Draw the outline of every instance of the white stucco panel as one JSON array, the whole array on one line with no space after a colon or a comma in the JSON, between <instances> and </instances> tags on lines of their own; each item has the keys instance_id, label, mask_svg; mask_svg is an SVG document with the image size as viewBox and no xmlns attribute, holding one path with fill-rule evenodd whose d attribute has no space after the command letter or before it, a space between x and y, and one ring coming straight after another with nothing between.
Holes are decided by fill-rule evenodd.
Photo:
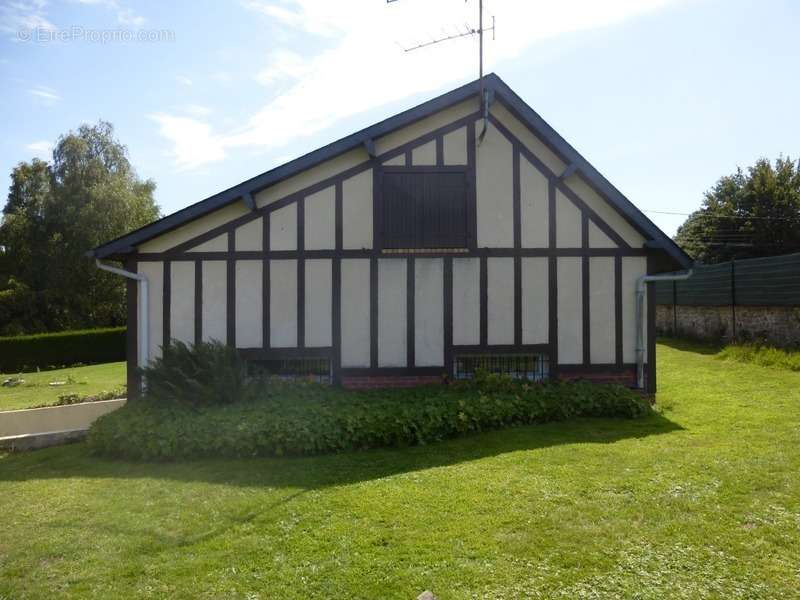
<instances>
[{"instance_id":1,"label":"white stucco panel","mask_svg":"<svg viewBox=\"0 0 800 600\"><path fill-rule=\"evenodd\" d=\"M615 290L614 257L590 257L589 261L590 321L590 363L595 364L607 364L614 363L616 358L615 347Z\"/></svg>"},{"instance_id":2,"label":"white stucco panel","mask_svg":"<svg viewBox=\"0 0 800 600\"><path fill-rule=\"evenodd\" d=\"M270 250L297 250L297 206L295 202L292 203L275 211L270 214Z\"/></svg>"},{"instance_id":3,"label":"white stucco panel","mask_svg":"<svg viewBox=\"0 0 800 600\"><path fill-rule=\"evenodd\" d=\"M305 346L310 347L332 347L332 259L307 259L305 263Z\"/></svg>"},{"instance_id":4,"label":"white stucco panel","mask_svg":"<svg viewBox=\"0 0 800 600\"><path fill-rule=\"evenodd\" d=\"M171 289L170 298L171 302L170 313L170 335L172 339L181 341L185 343L193 343L195 331L195 298L194 294L195 284L195 266L193 261L173 261L170 268L171 274Z\"/></svg>"},{"instance_id":5,"label":"white stucco panel","mask_svg":"<svg viewBox=\"0 0 800 600\"><path fill-rule=\"evenodd\" d=\"M216 340L226 344L227 338L227 266L226 261L202 261L202 341Z\"/></svg>"},{"instance_id":6,"label":"white stucco panel","mask_svg":"<svg viewBox=\"0 0 800 600\"><path fill-rule=\"evenodd\" d=\"M556 190L556 244L558 248L579 248L582 244L582 237L581 212L561 191Z\"/></svg>"},{"instance_id":7,"label":"white stucco panel","mask_svg":"<svg viewBox=\"0 0 800 600\"><path fill-rule=\"evenodd\" d=\"M406 333L407 303L406 291L407 285L407 261L403 259L378 259L378 367L405 367L407 360L407 337Z\"/></svg>"},{"instance_id":8,"label":"white stucco panel","mask_svg":"<svg viewBox=\"0 0 800 600\"><path fill-rule=\"evenodd\" d=\"M304 201L304 238L305 248L311 250L335 248L335 186L331 186L316 193L306 197Z\"/></svg>"},{"instance_id":9,"label":"white stucco panel","mask_svg":"<svg viewBox=\"0 0 800 600\"><path fill-rule=\"evenodd\" d=\"M414 301L415 355L415 366L444 366L444 332L443 309L443 259L439 258L427 259L415 259Z\"/></svg>"},{"instance_id":10,"label":"white stucco panel","mask_svg":"<svg viewBox=\"0 0 800 600\"><path fill-rule=\"evenodd\" d=\"M490 124L483 141L476 149L477 203L477 239L479 247L513 247L513 153L511 143ZM477 123L476 129L480 132L481 122Z\"/></svg>"},{"instance_id":11,"label":"white stucco panel","mask_svg":"<svg viewBox=\"0 0 800 600\"><path fill-rule=\"evenodd\" d=\"M241 348L261 348L263 339L263 280L263 263L259 260L240 260L235 262L235 281L236 289L235 293L236 321L235 325L236 337L236 347Z\"/></svg>"},{"instance_id":12,"label":"white stucco panel","mask_svg":"<svg viewBox=\"0 0 800 600\"><path fill-rule=\"evenodd\" d=\"M370 259L342 259L341 264L341 361L342 367L370 367Z\"/></svg>"},{"instance_id":13,"label":"white stucco panel","mask_svg":"<svg viewBox=\"0 0 800 600\"><path fill-rule=\"evenodd\" d=\"M521 266L522 284L522 344L542 344L549 342L549 259L545 257L523 257Z\"/></svg>"},{"instance_id":14,"label":"white stucco panel","mask_svg":"<svg viewBox=\"0 0 800 600\"><path fill-rule=\"evenodd\" d=\"M508 344L514 344L514 259L510 257L488 257L487 262L487 289L488 295L487 322L487 341L489 345Z\"/></svg>"},{"instance_id":15,"label":"white stucco panel","mask_svg":"<svg viewBox=\"0 0 800 600\"><path fill-rule=\"evenodd\" d=\"M263 248L263 218L259 217L235 229L235 249L238 251L261 251Z\"/></svg>"},{"instance_id":16,"label":"white stucco panel","mask_svg":"<svg viewBox=\"0 0 800 600\"><path fill-rule=\"evenodd\" d=\"M430 141L412 149L412 165L417 166L431 166L436 164L436 147L435 140Z\"/></svg>"},{"instance_id":17,"label":"white stucco panel","mask_svg":"<svg viewBox=\"0 0 800 600\"><path fill-rule=\"evenodd\" d=\"M605 233L590 219L588 228L589 238L589 248L616 248L617 244Z\"/></svg>"},{"instance_id":18,"label":"white stucco panel","mask_svg":"<svg viewBox=\"0 0 800 600\"><path fill-rule=\"evenodd\" d=\"M297 347L297 260L270 260L270 347Z\"/></svg>"},{"instance_id":19,"label":"white stucco panel","mask_svg":"<svg viewBox=\"0 0 800 600\"><path fill-rule=\"evenodd\" d=\"M523 156L520 160L521 242L522 247L531 248L544 248L549 246L549 180Z\"/></svg>"},{"instance_id":20,"label":"white stucco panel","mask_svg":"<svg viewBox=\"0 0 800 600\"><path fill-rule=\"evenodd\" d=\"M187 252L210 252L219 251L223 252L228 250L228 234L225 233L192 247L187 250Z\"/></svg>"},{"instance_id":21,"label":"white stucco panel","mask_svg":"<svg viewBox=\"0 0 800 600\"><path fill-rule=\"evenodd\" d=\"M476 258L453 258L453 345L476 345L480 343L480 261Z\"/></svg>"},{"instance_id":22,"label":"white stucco panel","mask_svg":"<svg viewBox=\"0 0 800 600\"><path fill-rule=\"evenodd\" d=\"M443 136L443 143L444 165L466 165L468 160L467 149L467 131L466 127L461 127Z\"/></svg>"},{"instance_id":23,"label":"white stucco panel","mask_svg":"<svg viewBox=\"0 0 800 600\"><path fill-rule=\"evenodd\" d=\"M373 173L371 169L343 181L343 204L342 211L343 215L342 232L344 249L372 249L373 241Z\"/></svg>"},{"instance_id":24,"label":"white stucco panel","mask_svg":"<svg viewBox=\"0 0 800 600\"><path fill-rule=\"evenodd\" d=\"M557 262L558 326L558 363L563 364L579 364L583 362L582 325L583 321L582 308L582 259L578 257L558 257Z\"/></svg>"}]
</instances>

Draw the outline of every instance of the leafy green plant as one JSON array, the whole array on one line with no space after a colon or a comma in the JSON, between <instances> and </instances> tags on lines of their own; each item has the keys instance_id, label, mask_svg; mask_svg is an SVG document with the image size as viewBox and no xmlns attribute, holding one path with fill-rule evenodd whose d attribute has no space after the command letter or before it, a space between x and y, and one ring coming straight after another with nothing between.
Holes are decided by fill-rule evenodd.
<instances>
[{"instance_id":1,"label":"leafy green plant","mask_svg":"<svg viewBox=\"0 0 800 600\"><path fill-rule=\"evenodd\" d=\"M209 402L194 409L185 403L161 402L148 398L128 405L97 420L90 430L89 443L94 453L140 460L166 460L206 456L311 455L358 449L426 444L475 432L531 423L540 423L579 417L610 417L633 418L645 415L651 410L649 402L638 393L620 386L597 385L584 382L535 384L513 381L505 377L485 376L474 381L399 390L390 389L355 392L312 383L294 383L272 380L260 387L254 401L233 403L223 406Z\"/></svg>"},{"instance_id":2,"label":"leafy green plant","mask_svg":"<svg viewBox=\"0 0 800 600\"><path fill-rule=\"evenodd\" d=\"M225 404L252 399L259 388L260 378L248 375L247 363L242 359L236 349L216 341L188 345L179 341L174 341L162 348L162 355L153 361L150 366L140 370L146 382L147 396L162 403L173 403L191 407Z\"/></svg>"}]
</instances>

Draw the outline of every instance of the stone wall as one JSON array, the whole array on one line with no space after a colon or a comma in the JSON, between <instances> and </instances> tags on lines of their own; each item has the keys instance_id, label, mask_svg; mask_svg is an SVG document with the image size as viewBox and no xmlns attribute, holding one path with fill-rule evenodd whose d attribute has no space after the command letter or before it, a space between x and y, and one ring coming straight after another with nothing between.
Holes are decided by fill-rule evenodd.
<instances>
[{"instance_id":1,"label":"stone wall","mask_svg":"<svg viewBox=\"0 0 800 600\"><path fill-rule=\"evenodd\" d=\"M676 306L673 314L673 305L656 305L656 326L659 334L680 337L729 342L734 340L733 311L731 306ZM800 307L752 306L735 306L736 325L735 330L736 341L762 341L779 347L800 346ZM677 319L677 332L674 325Z\"/></svg>"}]
</instances>

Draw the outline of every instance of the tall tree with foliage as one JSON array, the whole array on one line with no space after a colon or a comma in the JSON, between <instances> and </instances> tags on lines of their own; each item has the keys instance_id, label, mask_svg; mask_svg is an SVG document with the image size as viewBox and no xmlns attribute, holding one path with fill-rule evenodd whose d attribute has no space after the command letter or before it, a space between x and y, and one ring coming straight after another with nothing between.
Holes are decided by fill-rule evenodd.
<instances>
[{"instance_id":1,"label":"tall tree with foliage","mask_svg":"<svg viewBox=\"0 0 800 600\"><path fill-rule=\"evenodd\" d=\"M702 208L690 215L677 232L675 240L684 250L696 259L711 264L735 259L785 254L800 251L800 169L789 157L776 159L774 166L766 159L761 159L745 171L738 169L734 174L722 177L705 195Z\"/></svg>"},{"instance_id":2,"label":"tall tree with foliage","mask_svg":"<svg viewBox=\"0 0 800 600\"><path fill-rule=\"evenodd\" d=\"M97 269L84 253L98 245L158 218L160 211L153 198L155 183L138 177L129 160L126 147L115 138L113 126L100 120L95 126L85 125L59 138L50 163L36 159L18 164L12 171L9 192L0 227L0 335L124 324L125 320L125 287L121 278Z\"/></svg>"}]
</instances>

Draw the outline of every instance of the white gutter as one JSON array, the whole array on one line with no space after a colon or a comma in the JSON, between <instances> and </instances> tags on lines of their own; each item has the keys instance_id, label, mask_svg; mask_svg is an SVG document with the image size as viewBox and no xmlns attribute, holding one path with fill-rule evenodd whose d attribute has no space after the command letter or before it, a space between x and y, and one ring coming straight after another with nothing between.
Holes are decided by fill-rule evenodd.
<instances>
[{"instance_id":1,"label":"white gutter","mask_svg":"<svg viewBox=\"0 0 800 600\"><path fill-rule=\"evenodd\" d=\"M691 277L693 273L693 269L689 269L687 272L679 274L649 275L643 275L637 279L635 288L636 304L636 355L637 377L637 388L644 388L644 309L645 283L664 281L681 281L686 280ZM654 319L656 315L648 315L649 318Z\"/></svg>"},{"instance_id":2,"label":"white gutter","mask_svg":"<svg viewBox=\"0 0 800 600\"><path fill-rule=\"evenodd\" d=\"M149 331L148 318L148 279L143 274L125 270L103 263L100 259L96 259L96 264L98 268L139 282L138 291L138 357L137 366L142 367L147 366L149 359L149 342L148 335Z\"/></svg>"}]
</instances>

